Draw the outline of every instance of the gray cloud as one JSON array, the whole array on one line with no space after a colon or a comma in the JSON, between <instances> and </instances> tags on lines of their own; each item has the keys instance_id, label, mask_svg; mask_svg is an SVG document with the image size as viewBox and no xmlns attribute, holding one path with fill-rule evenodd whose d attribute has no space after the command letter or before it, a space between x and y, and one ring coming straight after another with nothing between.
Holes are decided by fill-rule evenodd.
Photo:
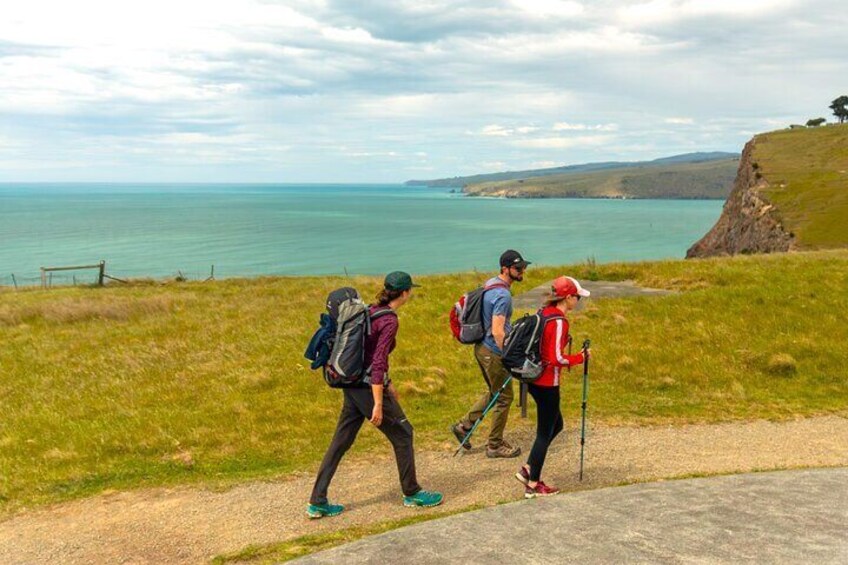
<instances>
[{"instance_id":1,"label":"gray cloud","mask_svg":"<svg viewBox=\"0 0 848 565\"><path fill-rule=\"evenodd\" d=\"M737 8L725 0L668 0L585 3L532 0L521 2L380 2L241 2L198 23L193 13L184 13L171 30L149 29L151 41L98 28L86 33L62 35L32 23L30 36L0 25L0 180L134 179L142 170L149 180L400 181L410 177L468 174L497 167L523 168L539 162L560 164L615 159L643 159L696 150L738 150L750 134L826 114L829 101L846 90L845 31L848 21L841 4L827 0L805 2L754 0ZM61 155L46 168L39 165L39 154ZM159 25L154 12L146 26Z\"/></svg>"}]
</instances>

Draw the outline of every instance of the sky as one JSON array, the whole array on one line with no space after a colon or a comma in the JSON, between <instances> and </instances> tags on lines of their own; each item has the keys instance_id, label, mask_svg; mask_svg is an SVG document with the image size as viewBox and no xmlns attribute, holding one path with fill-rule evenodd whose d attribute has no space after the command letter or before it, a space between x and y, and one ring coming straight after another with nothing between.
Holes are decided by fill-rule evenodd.
<instances>
[{"instance_id":1,"label":"sky","mask_svg":"<svg viewBox=\"0 0 848 565\"><path fill-rule=\"evenodd\" d=\"M4 3L0 20L0 182L392 182L610 160L643 160L696 151L739 151L752 135L821 116L833 120L827 105L848 90L848 10L837 0L653 0L580 2L569 0L285 0L28 0Z\"/></svg>"}]
</instances>

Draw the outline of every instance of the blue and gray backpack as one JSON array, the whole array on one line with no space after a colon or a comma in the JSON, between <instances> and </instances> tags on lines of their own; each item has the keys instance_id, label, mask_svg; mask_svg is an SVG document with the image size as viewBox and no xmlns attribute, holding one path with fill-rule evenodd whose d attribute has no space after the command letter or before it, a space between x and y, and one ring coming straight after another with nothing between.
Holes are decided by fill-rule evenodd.
<instances>
[{"instance_id":1,"label":"blue and gray backpack","mask_svg":"<svg viewBox=\"0 0 848 565\"><path fill-rule=\"evenodd\" d=\"M330 293L326 302L327 313L321 314L319 327L310 341L304 356L311 361L311 368L315 370L321 368L325 380L331 388L343 388L357 385L368 375L368 368L364 367L365 339L370 334L372 321L385 315L395 315L394 311L389 308L369 314L369 308L360 297L359 293L351 287L343 287Z\"/></svg>"}]
</instances>

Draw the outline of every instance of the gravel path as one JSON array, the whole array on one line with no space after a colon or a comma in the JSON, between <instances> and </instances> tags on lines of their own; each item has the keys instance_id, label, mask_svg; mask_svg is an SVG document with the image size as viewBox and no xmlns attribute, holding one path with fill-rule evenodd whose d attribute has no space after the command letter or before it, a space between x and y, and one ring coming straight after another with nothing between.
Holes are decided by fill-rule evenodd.
<instances>
[{"instance_id":1,"label":"gravel path","mask_svg":"<svg viewBox=\"0 0 848 565\"><path fill-rule=\"evenodd\" d=\"M591 292L591 299L645 296L663 296L675 293L671 291L637 286L634 281L581 281L581 285ZM541 304L544 297L550 293L551 281L519 294L513 298L516 313L535 311ZM585 301L578 303L577 311L584 307Z\"/></svg>"},{"instance_id":2,"label":"gravel path","mask_svg":"<svg viewBox=\"0 0 848 565\"><path fill-rule=\"evenodd\" d=\"M249 544L281 541L305 534L404 517L417 510L403 508L389 445L369 461L343 461L330 496L348 506L348 511L336 518L311 522L303 515L313 477L306 475L276 481L247 483L219 493L197 488L155 489L108 494L6 517L0 524L0 563L202 563L215 555L240 549ZM778 423L762 421L739 423L671 427L593 428L587 444L586 474L583 483L577 483L578 437L572 428L554 442L544 474L546 481L565 490L580 490L637 481L645 481L693 475L814 466L848 466L848 417L828 416ZM489 460L478 450L454 459L448 444L443 451L423 452L418 455L419 477L424 487L444 490L446 510L521 498L522 488L512 476L518 465L518 460ZM532 438L527 433L510 435L510 440L528 450Z\"/></svg>"}]
</instances>

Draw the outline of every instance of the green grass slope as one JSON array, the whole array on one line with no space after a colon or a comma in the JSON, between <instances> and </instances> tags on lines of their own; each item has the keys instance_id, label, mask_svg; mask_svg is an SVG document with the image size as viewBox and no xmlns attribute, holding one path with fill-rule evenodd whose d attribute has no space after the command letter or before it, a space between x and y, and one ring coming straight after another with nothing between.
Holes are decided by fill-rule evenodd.
<instances>
[{"instance_id":1,"label":"green grass slope","mask_svg":"<svg viewBox=\"0 0 848 565\"><path fill-rule=\"evenodd\" d=\"M497 196L539 198L569 197L576 198L664 198L687 199L725 199L732 188L738 165L738 158L695 163L676 163L563 174L522 179L473 184L466 187L464 193L475 196Z\"/></svg>"},{"instance_id":2,"label":"green grass slope","mask_svg":"<svg viewBox=\"0 0 848 565\"><path fill-rule=\"evenodd\" d=\"M848 124L813 128L778 131L757 136L753 157L759 171L769 184L769 188L764 191L765 196L777 206L779 216L786 230L794 233L799 247L809 249L848 246Z\"/></svg>"},{"instance_id":3,"label":"green grass slope","mask_svg":"<svg viewBox=\"0 0 848 565\"><path fill-rule=\"evenodd\" d=\"M378 278L264 278L213 282L0 293L0 511L76 497L111 489L182 483L212 483L314 470L334 430L341 397L309 369L302 355L330 289L351 283L369 297L380 287ZM593 301L571 322L576 341L592 337L594 356L589 417L607 424L644 424L791 417L848 410L848 329L843 319L848 307L848 251L821 252L687 261L532 268L520 289L527 290L565 272L581 278L634 279L645 285L679 290L676 295ZM422 277L423 287L400 313L400 335L391 370L421 448L443 448L449 440L445 430L480 393L483 385L469 347L455 343L447 330L447 312L458 295L485 279L483 272ZM579 416L579 371L563 386L563 411L572 426ZM353 454L389 449L380 433L365 425ZM511 426L532 425L515 418Z\"/></svg>"}]
</instances>

